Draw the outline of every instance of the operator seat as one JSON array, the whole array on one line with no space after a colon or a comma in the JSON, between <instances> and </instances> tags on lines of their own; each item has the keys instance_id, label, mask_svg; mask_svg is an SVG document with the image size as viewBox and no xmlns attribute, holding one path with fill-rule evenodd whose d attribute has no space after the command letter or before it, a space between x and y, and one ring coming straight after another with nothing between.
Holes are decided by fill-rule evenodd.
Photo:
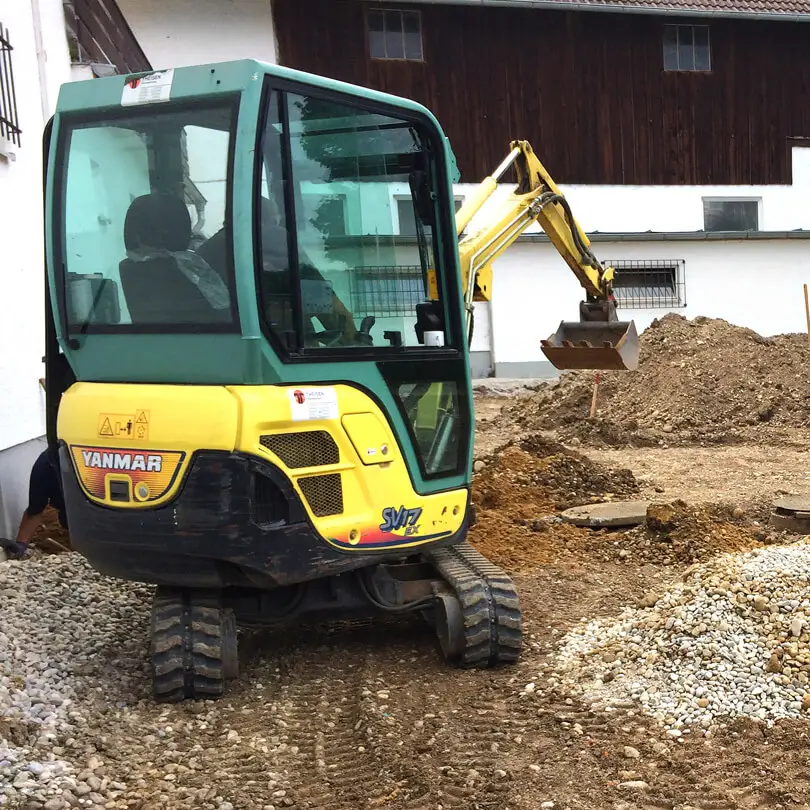
<instances>
[{"instance_id":1,"label":"operator seat","mask_svg":"<svg viewBox=\"0 0 810 810\"><path fill-rule=\"evenodd\" d=\"M183 201L173 195L162 193L153 193L139 196L131 203L125 219L124 242L128 252L160 253L143 260L124 259L119 265L121 284L133 324L162 323L170 324L195 323L202 325L231 320L230 308L218 310L213 307L196 284L182 272L175 258L165 252L188 251L192 235L190 215Z\"/></svg>"}]
</instances>

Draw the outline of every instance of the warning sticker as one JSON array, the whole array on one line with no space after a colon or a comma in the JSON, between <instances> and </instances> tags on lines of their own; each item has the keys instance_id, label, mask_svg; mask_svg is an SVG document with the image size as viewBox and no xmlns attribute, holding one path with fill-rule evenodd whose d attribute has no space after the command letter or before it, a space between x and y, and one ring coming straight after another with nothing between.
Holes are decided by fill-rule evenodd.
<instances>
[{"instance_id":1,"label":"warning sticker","mask_svg":"<svg viewBox=\"0 0 810 810\"><path fill-rule=\"evenodd\" d=\"M104 438L114 438L118 440L149 440L149 411L139 410L132 414L117 414L103 413L99 415L98 424L98 436Z\"/></svg>"},{"instance_id":2,"label":"warning sticker","mask_svg":"<svg viewBox=\"0 0 810 810\"><path fill-rule=\"evenodd\" d=\"M126 106L165 102L170 100L174 74L174 69L169 69L138 76L133 76L127 79L122 92L121 105Z\"/></svg>"},{"instance_id":3,"label":"warning sticker","mask_svg":"<svg viewBox=\"0 0 810 810\"><path fill-rule=\"evenodd\" d=\"M298 388L288 389L288 395L290 400L292 421L305 421L331 419L337 419L339 415L338 400L336 389L331 387L321 388Z\"/></svg>"}]
</instances>

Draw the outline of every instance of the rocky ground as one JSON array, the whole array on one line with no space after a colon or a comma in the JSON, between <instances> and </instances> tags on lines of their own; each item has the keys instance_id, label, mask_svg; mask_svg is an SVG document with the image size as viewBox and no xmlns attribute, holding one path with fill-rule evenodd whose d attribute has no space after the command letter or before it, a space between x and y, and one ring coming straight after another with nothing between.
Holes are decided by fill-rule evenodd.
<instances>
[{"instance_id":1,"label":"rocky ground","mask_svg":"<svg viewBox=\"0 0 810 810\"><path fill-rule=\"evenodd\" d=\"M147 662L149 589L100 577L73 553L52 553L47 526L32 560L0 563L0 807L99 810L307 808L426 810L445 808L665 810L810 807L806 752L810 731L810 543L767 527L769 502L782 493L809 492L802 408L773 413L772 434L744 433L732 442L707 441L729 418L723 403L714 409L718 421L699 436L644 416L618 383L602 405L618 425L618 403L652 436L650 443L604 439L609 433L541 417L553 384L500 385L477 394L478 427L474 492L479 521L470 539L516 578L524 611L526 648L518 666L486 672L451 671L441 662L429 629L413 619L249 634L241 638L242 677L219 702L161 706L151 703ZM646 522L630 529L590 530L562 522L562 509L598 500L651 499ZM687 326L677 320L659 329L726 329L713 321ZM791 340L759 344L765 350L804 351Z\"/></svg>"}]
</instances>

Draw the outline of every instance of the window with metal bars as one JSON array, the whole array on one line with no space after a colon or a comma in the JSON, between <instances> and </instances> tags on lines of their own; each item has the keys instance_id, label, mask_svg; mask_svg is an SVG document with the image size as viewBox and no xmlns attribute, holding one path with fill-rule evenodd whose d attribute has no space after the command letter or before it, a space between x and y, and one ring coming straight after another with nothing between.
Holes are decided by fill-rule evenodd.
<instances>
[{"instance_id":1,"label":"window with metal bars","mask_svg":"<svg viewBox=\"0 0 810 810\"><path fill-rule=\"evenodd\" d=\"M18 117L12 60L12 47L8 30L0 22L0 140L5 140L19 147L21 143L21 130Z\"/></svg>"},{"instance_id":2,"label":"window with metal bars","mask_svg":"<svg viewBox=\"0 0 810 810\"><path fill-rule=\"evenodd\" d=\"M387 9L368 9L367 14L369 54L374 59L423 61L424 57L423 53L420 12L416 11L406 11Z\"/></svg>"},{"instance_id":3,"label":"window with metal bars","mask_svg":"<svg viewBox=\"0 0 810 810\"><path fill-rule=\"evenodd\" d=\"M415 311L416 304L426 301L427 297L421 266L396 265L358 268L352 271L352 298L354 313L359 317L371 314L380 317L393 317L401 315L412 315Z\"/></svg>"},{"instance_id":4,"label":"window with metal bars","mask_svg":"<svg viewBox=\"0 0 810 810\"><path fill-rule=\"evenodd\" d=\"M671 260L605 260L602 264L615 268L614 294L618 308L631 309L668 309L685 307L685 262L681 260Z\"/></svg>"}]
</instances>

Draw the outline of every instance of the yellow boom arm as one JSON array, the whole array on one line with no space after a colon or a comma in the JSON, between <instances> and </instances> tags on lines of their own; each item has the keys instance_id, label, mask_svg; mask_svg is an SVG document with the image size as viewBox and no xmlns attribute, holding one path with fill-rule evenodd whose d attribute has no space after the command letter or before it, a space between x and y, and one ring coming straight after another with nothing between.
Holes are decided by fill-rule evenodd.
<instances>
[{"instance_id":1,"label":"yellow boom arm","mask_svg":"<svg viewBox=\"0 0 810 810\"><path fill-rule=\"evenodd\" d=\"M492 263L534 222L538 222L586 292L586 301L580 304L580 322L562 323L556 335L542 342L543 351L557 368L635 368L638 360L637 341L634 324L618 322L612 292L614 269L602 265L590 249L590 241L574 217L567 201L526 140L511 142L511 152L492 174L483 180L456 214L456 227L459 237L459 253L469 333L474 301L491 300ZM498 202L484 224L462 237L462 232L495 191L501 178L514 163L518 184L510 194Z\"/></svg>"}]
</instances>

